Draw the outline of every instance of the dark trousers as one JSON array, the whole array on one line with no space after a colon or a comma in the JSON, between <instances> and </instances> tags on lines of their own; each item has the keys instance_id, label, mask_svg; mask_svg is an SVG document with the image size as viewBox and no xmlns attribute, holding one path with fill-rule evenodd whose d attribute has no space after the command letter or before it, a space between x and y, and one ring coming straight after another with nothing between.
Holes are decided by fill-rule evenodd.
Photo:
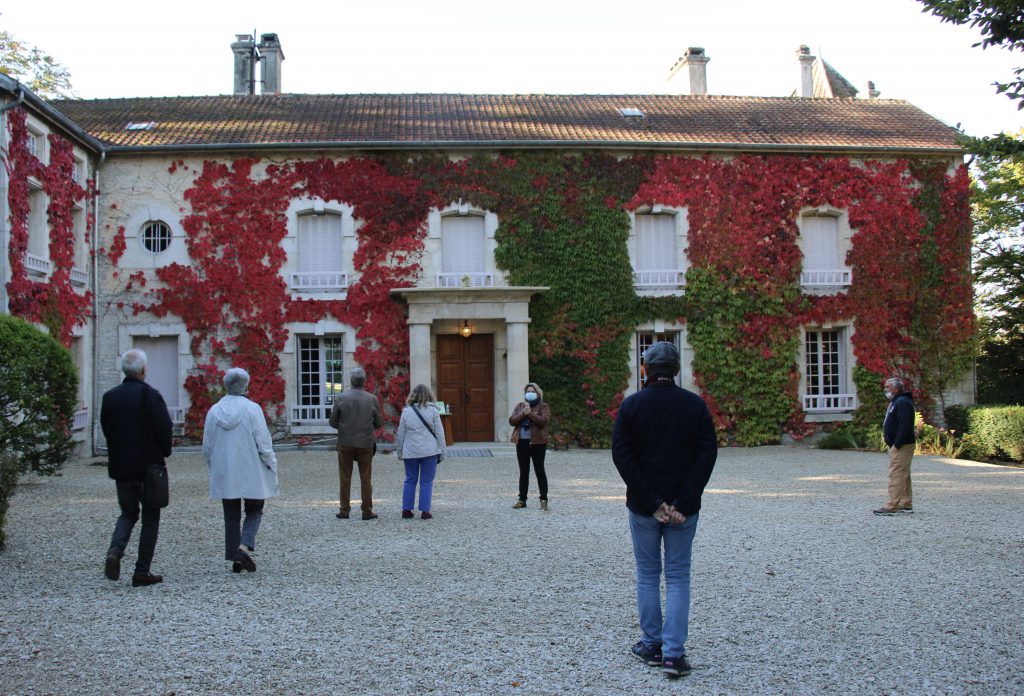
<instances>
[{"instance_id":1,"label":"dark trousers","mask_svg":"<svg viewBox=\"0 0 1024 696\"><path fill-rule=\"evenodd\" d=\"M351 485L353 470L353 461L358 465L361 494L361 508L363 513L371 513L373 508L372 497L372 480L371 482L373 452L372 448L360 448L348 446L340 446L338 450L339 478L339 509L341 513L348 514L351 508Z\"/></svg>"},{"instance_id":2,"label":"dark trousers","mask_svg":"<svg viewBox=\"0 0 1024 696\"><path fill-rule=\"evenodd\" d=\"M544 466L544 462L546 451L546 444L533 444L528 440L519 440L516 444L516 452L520 471L519 482L519 499L526 501L529 484L530 464L531 458L538 483L540 500L547 500L548 492L548 483Z\"/></svg>"},{"instance_id":3,"label":"dark trousers","mask_svg":"<svg viewBox=\"0 0 1024 696\"><path fill-rule=\"evenodd\" d=\"M128 544L134 527L139 518L141 509L142 524L138 548L138 554L135 570L136 574L145 574L149 572L158 536L160 516L160 509L147 507L144 502L142 481L116 481L116 490L121 514L116 522L110 545L111 550L115 550L119 556L123 555Z\"/></svg>"},{"instance_id":4,"label":"dark trousers","mask_svg":"<svg viewBox=\"0 0 1024 696\"><path fill-rule=\"evenodd\" d=\"M245 517L243 523L241 516L243 505L243 499L222 499L225 528L225 560L234 560L240 545L244 544L251 551L255 550L255 538L261 522L265 503L264 499L244 499L244 507Z\"/></svg>"}]
</instances>

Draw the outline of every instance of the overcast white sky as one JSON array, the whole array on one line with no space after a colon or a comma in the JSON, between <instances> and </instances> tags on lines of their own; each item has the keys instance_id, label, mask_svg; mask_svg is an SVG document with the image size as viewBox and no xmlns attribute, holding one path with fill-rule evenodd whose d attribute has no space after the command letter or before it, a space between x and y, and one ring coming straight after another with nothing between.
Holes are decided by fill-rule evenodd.
<instances>
[{"instance_id":1,"label":"overcast white sky","mask_svg":"<svg viewBox=\"0 0 1024 696\"><path fill-rule=\"evenodd\" d=\"M156 5L118 0L0 0L0 27L49 53L71 70L75 95L86 98L231 94L233 61L230 45L238 33L278 33L284 50L283 91L297 93L398 93L413 92L626 94L688 92L688 81L666 82L669 69L688 46L704 46L708 56L708 91L713 94L788 96L797 85L796 47L805 42L861 90L872 79L884 98L906 99L931 114L976 136L1024 127L1024 116L1006 96L996 95L992 81L1009 79L1013 68L1024 64L1024 53L971 47L981 37L969 27L952 27L923 12L917 0L633 0L613 3L589 0L514 0L500 3L483 0L386 0L332 3L321 0L186 0Z\"/></svg>"}]
</instances>

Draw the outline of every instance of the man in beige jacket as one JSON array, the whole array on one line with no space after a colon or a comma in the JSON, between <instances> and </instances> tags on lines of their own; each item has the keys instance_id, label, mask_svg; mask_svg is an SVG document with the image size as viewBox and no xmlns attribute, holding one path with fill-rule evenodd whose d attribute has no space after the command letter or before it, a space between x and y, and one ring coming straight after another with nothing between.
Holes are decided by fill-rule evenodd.
<instances>
[{"instance_id":1,"label":"man in beige jacket","mask_svg":"<svg viewBox=\"0 0 1024 696\"><path fill-rule=\"evenodd\" d=\"M335 516L340 519L348 519L350 515L353 461L358 462L360 480L362 520L372 520L379 516L373 512L371 470L375 446L375 431L383 425L377 397L363 390L366 376L362 368L354 368L349 375L351 388L335 398L329 422L332 427L338 430L337 446L340 484L339 511Z\"/></svg>"}]
</instances>

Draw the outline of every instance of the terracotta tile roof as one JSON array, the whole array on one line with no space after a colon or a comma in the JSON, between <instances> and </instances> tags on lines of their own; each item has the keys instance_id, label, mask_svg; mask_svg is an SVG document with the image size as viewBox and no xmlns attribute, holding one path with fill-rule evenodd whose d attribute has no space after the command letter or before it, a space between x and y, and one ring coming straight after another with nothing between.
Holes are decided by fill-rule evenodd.
<instances>
[{"instance_id":1,"label":"terracotta tile roof","mask_svg":"<svg viewBox=\"0 0 1024 696\"><path fill-rule=\"evenodd\" d=\"M701 149L723 148L786 150L845 149L960 152L953 129L903 100L882 100L670 95L533 95L399 94L295 95L220 96L53 101L52 105L109 147L139 149L158 147L177 149L300 147L304 145L317 148L506 147L536 146ZM638 108L644 117L627 118L619 110L625 108ZM152 124L132 129L128 124Z\"/></svg>"}]
</instances>

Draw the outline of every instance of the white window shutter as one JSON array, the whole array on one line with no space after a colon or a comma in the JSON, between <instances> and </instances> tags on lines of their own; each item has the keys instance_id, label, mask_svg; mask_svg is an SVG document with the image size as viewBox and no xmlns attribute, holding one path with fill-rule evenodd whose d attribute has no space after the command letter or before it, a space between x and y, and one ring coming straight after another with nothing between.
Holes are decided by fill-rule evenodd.
<instances>
[{"instance_id":1,"label":"white window shutter","mask_svg":"<svg viewBox=\"0 0 1024 696\"><path fill-rule=\"evenodd\" d=\"M636 270L676 270L679 266L676 256L675 224L674 216L665 214L639 214L635 216L636 222Z\"/></svg>"},{"instance_id":2,"label":"white window shutter","mask_svg":"<svg viewBox=\"0 0 1024 696\"><path fill-rule=\"evenodd\" d=\"M483 273L485 269L484 256L485 219L480 216L443 216L442 221L442 265L444 273Z\"/></svg>"},{"instance_id":3,"label":"white window shutter","mask_svg":"<svg viewBox=\"0 0 1024 696\"><path fill-rule=\"evenodd\" d=\"M298 237L299 273L340 273L342 269L342 217L335 212L321 215L309 214L298 216Z\"/></svg>"},{"instance_id":4,"label":"white window shutter","mask_svg":"<svg viewBox=\"0 0 1024 696\"><path fill-rule=\"evenodd\" d=\"M809 216L803 219L804 255L804 270L834 270L842 267L838 257L838 230L837 219L833 217Z\"/></svg>"},{"instance_id":5,"label":"white window shutter","mask_svg":"<svg viewBox=\"0 0 1024 696\"><path fill-rule=\"evenodd\" d=\"M179 407L178 336L152 337L134 337L133 342L133 347L144 351L147 357L146 376L146 382L159 391L169 409Z\"/></svg>"}]
</instances>

